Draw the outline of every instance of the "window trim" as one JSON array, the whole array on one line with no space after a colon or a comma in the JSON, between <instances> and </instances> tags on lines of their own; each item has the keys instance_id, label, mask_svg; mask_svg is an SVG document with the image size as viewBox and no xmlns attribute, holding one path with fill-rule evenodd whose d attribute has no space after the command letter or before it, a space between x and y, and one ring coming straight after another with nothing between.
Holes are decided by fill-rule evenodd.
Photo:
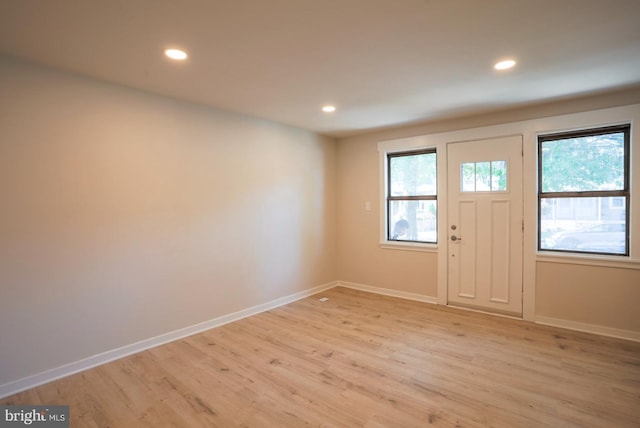
<instances>
[{"instance_id":1,"label":"window trim","mask_svg":"<svg viewBox=\"0 0 640 428\"><path fill-rule=\"evenodd\" d=\"M624 123L616 125L597 127L564 132L557 132L546 134L538 134L537 139L537 246L537 254L571 254L620 257L630 257L630 231L631 223L630 212L631 198L630 179L631 155L630 151L631 141L631 123ZM543 199L580 198L593 198L596 197L625 197L625 253L617 253L542 248L542 239L541 216ZM565 192L542 192L543 173L542 156L542 147L544 142L566 139L612 134L621 132L625 135L623 139L624 147L624 182L622 190L600 190Z\"/></svg>"}]
</instances>

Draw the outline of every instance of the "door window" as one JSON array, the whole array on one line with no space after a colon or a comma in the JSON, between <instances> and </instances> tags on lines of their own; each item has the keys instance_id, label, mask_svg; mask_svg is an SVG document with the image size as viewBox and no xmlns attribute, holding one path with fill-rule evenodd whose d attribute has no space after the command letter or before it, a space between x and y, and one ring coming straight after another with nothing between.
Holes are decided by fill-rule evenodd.
<instances>
[{"instance_id":1,"label":"door window","mask_svg":"<svg viewBox=\"0 0 640 428\"><path fill-rule=\"evenodd\" d=\"M461 164L460 169L461 178L460 180L462 192L486 192L507 191L507 162L504 160L493 160L495 161L467 162Z\"/></svg>"}]
</instances>

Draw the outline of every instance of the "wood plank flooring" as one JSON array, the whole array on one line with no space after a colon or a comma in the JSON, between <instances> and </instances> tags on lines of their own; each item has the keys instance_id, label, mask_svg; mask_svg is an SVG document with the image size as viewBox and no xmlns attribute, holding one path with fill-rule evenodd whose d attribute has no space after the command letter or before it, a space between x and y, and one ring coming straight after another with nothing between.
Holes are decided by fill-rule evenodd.
<instances>
[{"instance_id":1,"label":"wood plank flooring","mask_svg":"<svg viewBox=\"0 0 640 428\"><path fill-rule=\"evenodd\" d=\"M532 324L526 322L372 294L338 287L295 303L162 346L0 400L2 404L70 404L71 427L403 427L640 427L640 343L631 342ZM318 300L322 296L330 298L325 303Z\"/></svg>"}]
</instances>

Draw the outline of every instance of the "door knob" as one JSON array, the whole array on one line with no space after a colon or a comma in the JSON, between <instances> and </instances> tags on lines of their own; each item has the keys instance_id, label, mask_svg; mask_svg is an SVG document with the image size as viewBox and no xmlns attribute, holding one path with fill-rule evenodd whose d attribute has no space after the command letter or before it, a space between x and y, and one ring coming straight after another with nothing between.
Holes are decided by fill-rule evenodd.
<instances>
[{"instance_id":1,"label":"door knob","mask_svg":"<svg viewBox=\"0 0 640 428\"><path fill-rule=\"evenodd\" d=\"M459 241L462 239L454 235L452 235L451 238L452 241Z\"/></svg>"}]
</instances>

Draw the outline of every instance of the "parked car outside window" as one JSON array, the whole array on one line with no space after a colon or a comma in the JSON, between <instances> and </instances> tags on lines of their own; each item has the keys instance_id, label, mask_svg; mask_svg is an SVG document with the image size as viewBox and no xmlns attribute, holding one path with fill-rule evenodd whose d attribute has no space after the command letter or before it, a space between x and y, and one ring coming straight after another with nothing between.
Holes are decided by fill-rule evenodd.
<instances>
[{"instance_id":1,"label":"parked car outside window","mask_svg":"<svg viewBox=\"0 0 640 428\"><path fill-rule=\"evenodd\" d=\"M625 253L625 246L626 232L624 223L615 222L617 223L602 223L586 227L578 230L562 231L557 232L546 238L545 247L549 249L586 251L614 253Z\"/></svg>"}]
</instances>

